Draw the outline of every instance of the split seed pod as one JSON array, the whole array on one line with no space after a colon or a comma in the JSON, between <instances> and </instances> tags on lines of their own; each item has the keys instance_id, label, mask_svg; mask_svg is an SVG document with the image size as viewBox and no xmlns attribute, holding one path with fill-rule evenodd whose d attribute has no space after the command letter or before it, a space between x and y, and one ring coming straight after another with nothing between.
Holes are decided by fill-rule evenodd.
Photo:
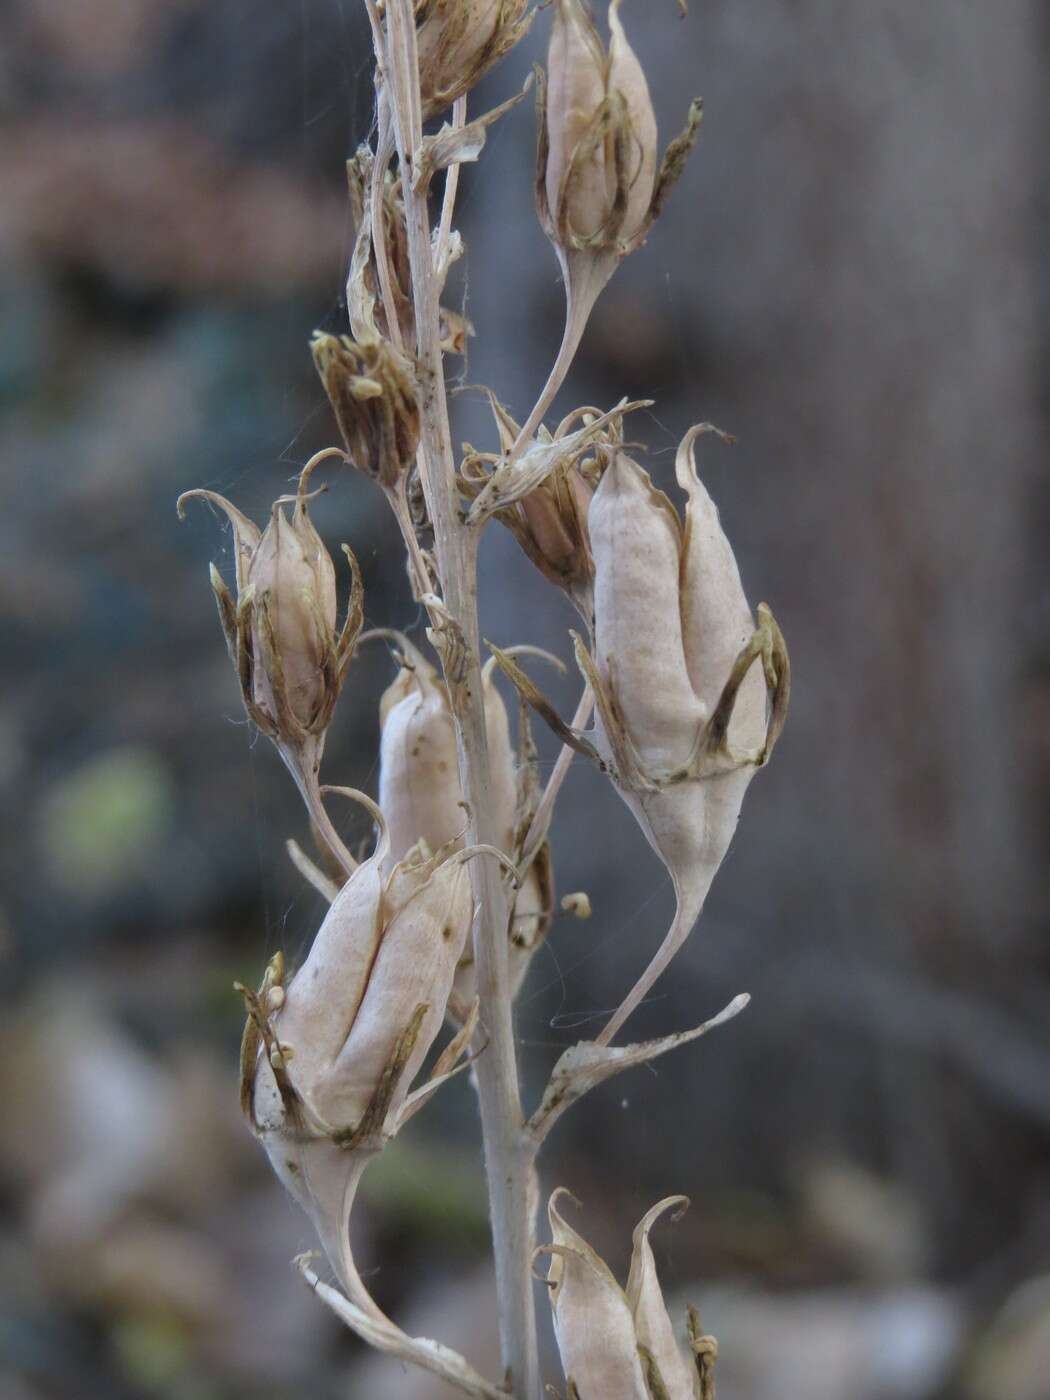
<instances>
[{"instance_id":1,"label":"split seed pod","mask_svg":"<svg viewBox=\"0 0 1050 1400\"><path fill-rule=\"evenodd\" d=\"M394 488L413 466L420 438L420 418L414 374L410 362L387 341L374 334L360 340L316 331L311 340L311 353L334 412L350 458L354 466L389 490Z\"/></svg>"},{"instance_id":2,"label":"split seed pod","mask_svg":"<svg viewBox=\"0 0 1050 1400\"><path fill-rule=\"evenodd\" d=\"M425 657L405 637L395 634L401 652L399 673L381 699L380 804L389 828L388 866L419 842L431 850L459 848L468 822L459 777L455 730L447 689ZM483 684L490 764L492 803L499 846L512 861L516 858L517 765L505 706L492 680L492 665L486 666ZM509 930L510 994L517 993L533 954L549 928L553 898L548 857L544 851L531 866L514 900ZM468 940L459 959L451 1007L460 1020L465 1016L476 995L472 944Z\"/></svg>"},{"instance_id":3,"label":"split seed pod","mask_svg":"<svg viewBox=\"0 0 1050 1400\"><path fill-rule=\"evenodd\" d=\"M626 1292L594 1249L565 1220L558 1208L559 1197L570 1195L561 1187L551 1195L548 1210L553 1242L537 1251L551 1256L547 1279L559 1351L570 1394L588 1400L714 1400L712 1366L718 1348L713 1338L700 1336L699 1321L692 1309L689 1315L690 1356L679 1349L661 1292L648 1236L657 1218L671 1207L686 1208L687 1197L668 1197L646 1213L634 1233L632 1260Z\"/></svg>"},{"instance_id":4,"label":"split seed pod","mask_svg":"<svg viewBox=\"0 0 1050 1400\"><path fill-rule=\"evenodd\" d=\"M470 930L473 911L470 883L462 854L412 852L388 870L389 842L384 830L375 854L356 868L331 905L303 966L285 987L282 962L275 960L258 995L245 993L249 1014L242 1051L242 1104L280 1179L311 1215L331 1263L352 1296L358 1284L349 1253L347 1226L354 1193L364 1168L413 1110L412 1082L442 1027L455 969ZM435 1074L442 1079L452 1066L444 1055ZM383 823L378 809L360 794L355 794Z\"/></svg>"},{"instance_id":5,"label":"split seed pod","mask_svg":"<svg viewBox=\"0 0 1050 1400\"><path fill-rule=\"evenodd\" d=\"M696 471L693 444L706 425L690 430L677 452L677 476L689 498L684 532L671 500L654 488L646 472L622 451L615 453L594 495L588 518L595 569L594 657L578 643L577 654L596 696L596 745L624 799L672 877L678 904L675 919L656 957L600 1037L607 1042L646 993L691 930L734 833L746 789L758 768L766 764L786 717L790 674L786 646L769 609L760 604L756 629L731 546L719 522L717 511Z\"/></svg>"},{"instance_id":6,"label":"split seed pod","mask_svg":"<svg viewBox=\"0 0 1050 1400\"><path fill-rule=\"evenodd\" d=\"M399 334L401 343L410 350L415 347L416 337L406 219L401 180L389 171L384 173L381 194L382 219L397 327L389 324L381 293L373 243L370 192L376 155L364 144L347 164L351 217L356 231L347 288L347 302L352 336L362 343L376 334L393 343ZM462 355L472 328L464 317L441 306L439 327L441 347L445 353Z\"/></svg>"},{"instance_id":7,"label":"split seed pod","mask_svg":"<svg viewBox=\"0 0 1050 1400\"><path fill-rule=\"evenodd\" d=\"M700 101L693 102L685 131L670 144L658 171L657 126L645 75L626 38L619 17L620 0L612 0L608 14L611 41L607 52L582 0L556 0L546 79L540 82L537 95L539 128L536 189L539 218L561 261L568 296L567 341L577 344L594 303L622 257L642 244L678 176L695 141L701 113Z\"/></svg>"},{"instance_id":8,"label":"split seed pod","mask_svg":"<svg viewBox=\"0 0 1050 1400\"><path fill-rule=\"evenodd\" d=\"M466 445L459 483L473 502L467 520L479 524L493 514L512 532L526 554L547 579L566 590L589 628L592 620L594 567L587 527L587 514L607 449L622 442L622 418L627 412L649 405L651 401L622 402L609 412L589 407L578 408L561 421L553 433L541 425L533 442L515 458L511 452L521 428L491 391L487 391L501 445L499 453L480 453Z\"/></svg>"},{"instance_id":9,"label":"split seed pod","mask_svg":"<svg viewBox=\"0 0 1050 1400\"><path fill-rule=\"evenodd\" d=\"M532 23L533 13L526 14L527 0L420 0L416 7L418 57L424 120L437 115L466 93L525 35Z\"/></svg>"},{"instance_id":10,"label":"split seed pod","mask_svg":"<svg viewBox=\"0 0 1050 1400\"><path fill-rule=\"evenodd\" d=\"M315 465L332 451L317 454L302 471L296 495L276 500L266 530L262 531L225 498L209 490L190 490L178 499L180 516L186 500L199 497L210 501L226 513L234 532L237 599L233 598L213 565L211 579L230 655L239 676L245 708L255 724L278 744L285 756L302 755L308 748L317 759L363 621L363 586L355 557L344 544L353 579L347 616L338 633L335 567L308 514L308 486ZM293 507L290 520L284 513L288 505Z\"/></svg>"}]
</instances>

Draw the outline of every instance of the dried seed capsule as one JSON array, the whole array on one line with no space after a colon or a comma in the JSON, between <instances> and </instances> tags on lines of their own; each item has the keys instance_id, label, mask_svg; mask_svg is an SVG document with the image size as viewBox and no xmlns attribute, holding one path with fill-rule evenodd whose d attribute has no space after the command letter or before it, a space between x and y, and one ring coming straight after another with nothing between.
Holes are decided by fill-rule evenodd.
<instances>
[{"instance_id":1,"label":"dried seed capsule","mask_svg":"<svg viewBox=\"0 0 1050 1400\"><path fill-rule=\"evenodd\" d=\"M423 0L417 7L417 44L424 119L437 115L470 89L525 35L534 15L526 14L527 0Z\"/></svg>"},{"instance_id":2,"label":"dried seed capsule","mask_svg":"<svg viewBox=\"0 0 1050 1400\"><path fill-rule=\"evenodd\" d=\"M685 536L670 500L651 486L647 474L621 452L615 455L594 496L588 518L595 569L594 658L577 649L597 699L596 741L623 797L673 878L677 900L676 918L655 958L599 1038L607 1043L666 966L694 924L735 831L745 792L756 769L767 761L786 714L789 685L788 655L771 613L761 606L757 629L752 625L734 556L692 462L697 429L688 434L679 451L678 477L691 496Z\"/></svg>"},{"instance_id":3,"label":"dried seed capsule","mask_svg":"<svg viewBox=\"0 0 1050 1400\"><path fill-rule=\"evenodd\" d=\"M578 343L593 305L621 258L641 245L695 142L702 105L694 101L685 131L670 144L658 171L656 122L644 73L626 38L619 18L620 0L612 0L609 9L610 45L607 53L582 0L557 0L549 50L546 80L538 83L537 98L539 125L536 196L540 221L555 247L565 278L568 305L565 344L571 351Z\"/></svg>"},{"instance_id":4,"label":"dried seed capsule","mask_svg":"<svg viewBox=\"0 0 1050 1400\"><path fill-rule=\"evenodd\" d=\"M300 752L308 740L324 738L362 622L363 591L356 560L344 545L352 569L353 585L346 620L338 634L335 566L309 517L307 488L313 468L330 452L318 454L302 471L296 496L277 500L263 533L225 498L208 490L189 491L178 500L180 514L187 499L201 496L224 510L234 530L238 598L234 600L213 566L211 578L230 654L240 678L245 706L252 721L287 751ZM290 520L284 513L289 504L293 507Z\"/></svg>"},{"instance_id":5,"label":"dried seed capsule","mask_svg":"<svg viewBox=\"0 0 1050 1400\"><path fill-rule=\"evenodd\" d=\"M398 675L385 692L380 705L380 805L390 829L390 864L402 858L410 848L422 840L433 852L463 840L468 820L459 779L455 731L447 689L432 665L407 639L397 634L402 657ZM494 815L500 848L511 853L515 808L515 761L505 706L489 674L485 680L484 689Z\"/></svg>"},{"instance_id":6,"label":"dried seed capsule","mask_svg":"<svg viewBox=\"0 0 1050 1400\"><path fill-rule=\"evenodd\" d=\"M347 286L347 302L352 336L360 343L377 334L394 343L398 334L404 347L414 350L416 337L406 219L401 180L388 171L383 176L381 196L382 217L396 327L390 324L382 297L376 260L369 202L375 155L365 144L347 164L351 215L356 236ZM446 353L462 355L473 329L465 318L443 306L439 309L441 349Z\"/></svg>"},{"instance_id":7,"label":"dried seed capsule","mask_svg":"<svg viewBox=\"0 0 1050 1400\"><path fill-rule=\"evenodd\" d=\"M353 465L388 489L393 488L414 463L420 436L420 419L414 375L409 361L378 335L357 341L347 336L334 336L317 331L311 339L311 350L318 372L330 401Z\"/></svg>"},{"instance_id":8,"label":"dried seed capsule","mask_svg":"<svg viewBox=\"0 0 1050 1400\"><path fill-rule=\"evenodd\" d=\"M688 1205L686 1197L668 1197L652 1208L635 1229L629 1281L625 1292L596 1251L562 1218L557 1202L570 1194L561 1187L551 1195L548 1210L553 1242L536 1252L550 1254L548 1285L558 1346L570 1393L582 1400L655 1400L709 1400L713 1395L711 1365L718 1346L711 1337L699 1337L696 1316L690 1311L690 1336L694 1354L688 1357L678 1347L658 1282L648 1238L653 1222L670 1207Z\"/></svg>"},{"instance_id":9,"label":"dried seed capsule","mask_svg":"<svg viewBox=\"0 0 1050 1400\"><path fill-rule=\"evenodd\" d=\"M355 870L332 904L302 968L285 987L282 967L273 966L258 996L248 995L249 1025L242 1050L243 1105L279 1176L312 1217L330 1260L351 1294L357 1283L345 1230L354 1192L363 1169L405 1119L410 1087L442 1026L457 964L472 924L473 904L463 854L430 856L416 849L384 875L389 846L385 830L375 854ZM381 823L378 808L356 793Z\"/></svg>"},{"instance_id":10,"label":"dried seed capsule","mask_svg":"<svg viewBox=\"0 0 1050 1400\"><path fill-rule=\"evenodd\" d=\"M594 495L587 518L596 566L595 592L596 658L600 672L611 679L629 738L646 768L669 772L687 761L706 713L691 684L685 661L679 592L682 528L671 500L654 488L646 472L623 451L616 452Z\"/></svg>"},{"instance_id":11,"label":"dried seed capsule","mask_svg":"<svg viewBox=\"0 0 1050 1400\"><path fill-rule=\"evenodd\" d=\"M434 851L462 846L468 820L459 778L454 724L446 688L433 667L406 638L398 636L402 657L401 669L381 700L380 804L391 831L388 866L419 842ZM506 710L488 667L484 679L492 800L499 846L512 860L515 856L516 762ZM549 855L542 855L533 863L515 896L508 933L511 993L517 993L532 956L549 928L552 897ZM462 951L454 985L454 1009L462 1018L476 996L472 945L468 942Z\"/></svg>"}]
</instances>

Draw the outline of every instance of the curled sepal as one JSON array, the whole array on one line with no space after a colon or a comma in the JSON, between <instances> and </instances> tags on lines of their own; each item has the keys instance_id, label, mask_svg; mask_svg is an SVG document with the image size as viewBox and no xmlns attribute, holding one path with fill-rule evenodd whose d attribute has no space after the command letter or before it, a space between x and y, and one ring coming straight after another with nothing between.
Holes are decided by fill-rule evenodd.
<instances>
[{"instance_id":1,"label":"curled sepal","mask_svg":"<svg viewBox=\"0 0 1050 1400\"><path fill-rule=\"evenodd\" d=\"M508 653L490 642L485 642L498 666L512 682L522 699L541 716L556 735L567 745L580 754L601 764L602 760L595 746L563 721L552 704Z\"/></svg>"},{"instance_id":2,"label":"curled sepal","mask_svg":"<svg viewBox=\"0 0 1050 1400\"><path fill-rule=\"evenodd\" d=\"M658 1219L670 1210L674 1210L673 1221L677 1221L689 1206L689 1197L679 1195L668 1197L656 1204L643 1217L634 1230L632 1257L626 1290L628 1303L632 1311L637 1339L650 1358L652 1371L669 1400L692 1400L699 1395L698 1375L694 1356L687 1357L678 1346L659 1282L649 1238L650 1231Z\"/></svg>"},{"instance_id":3,"label":"curled sepal","mask_svg":"<svg viewBox=\"0 0 1050 1400\"><path fill-rule=\"evenodd\" d=\"M559 1117L584 1094L615 1075L648 1062L697 1039L727 1022L744 1010L751 1000L747 994L739 994L719 1014L693 1029L630 1045L613 1047L595 1042L580 1042L563 1052L555 1065L540 1105L530 1119L526 1130L537 1143L542 1143Z\"/></svg>"},{"instance_id":4,"label":"curled sepal","mask_svg":"<svg viewBox=\"0 0 1050 1400\"><path fill-rule=\"evenodd\" d=\"M421 152L417 158L413 175L413 188L417 190L427 186L435 173L453 164L477 161L485 144L488 127L522 101L532 85L533 78L530 74L520 92L501 104L462 126L445 123L435 135L424 137Z\"/></svg>"},{"instance_id":5,"label":"curled sepal","mask_svg":"<svg viewBox=\"0 0 1050 1400\"><path fill-rule=\"evenodd\" d=\"M427 1104L441 1086L470 1066L481 1052L467 1053L478 1025L480 1003L476 997L463 1017L460 1028L449 1043L440 1054L426 1083L409 1094L397 1115L396 1124L397 1131L423 1107Z\"/></svg>"},{"instance_id":6,"label":"curled sepal","mask_svg":"<svg viewBox=\"0 0 1050 1400\"><path fill-rule=\"evenodd\" d=\"M367 1309L352 1301L336 1289L320 1280L311 1266L310 1256L300 1256L295 1262L306 1282L335 1315L358 1336L374 1348L398 1359L418 1366L436 1375L468 1396L481 1400L507 1400L508 1391L486 1380L460 1355L439 1342L424 1338L411 1338L375 1308Z\"/></svg>"},{"instance_id":7,"label":"curled sepal","mask_svg":"<svg viewBox=\"0 0 1050 1400\"><path fill-rule=\"evenodd\" d=\"M687 1336L695 1361L699 1384L699 1400L715 1400L715 1381L714 1370L719 1351L717 1339L713 1336L703 1332L698 1311L690 1304L687 1308Z\"/></svg>"}]
</instances>

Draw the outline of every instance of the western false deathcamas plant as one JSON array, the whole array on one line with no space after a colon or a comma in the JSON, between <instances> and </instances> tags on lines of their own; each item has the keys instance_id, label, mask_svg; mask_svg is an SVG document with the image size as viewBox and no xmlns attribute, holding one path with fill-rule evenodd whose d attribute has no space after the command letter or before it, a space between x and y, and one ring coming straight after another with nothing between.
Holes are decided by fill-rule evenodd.
<instances>
[{"instance_id":1,"label":"western false deathcamas plant","mask_svg":"<svg viewBox=\"0 0 1050 1400\"><path fill-rule=\"evenodd\" d=\"M553 0L547 71L537 70L539 218L561 266L566 294L565 335L546 386L522 424L490 393L495 435L490 450L452 450L444 361L462 353L469 325L441 302L446 275L464 247L453 225L459 166L482 155L488 127L523 96L468 118L469 91L527 32L537 15L524 0L365 0L375 48L376 137L347 163L355 234L348 274L346 334L315 334L310 348L342 439L303 467L295 494L276 501L263 531L214 492L188 491L221 507L233 527L236 597L213 567L211 584L249 718L274 743L304 798L319 849L318 864L289 842L295 864L330 903L304 964L292 973L277 954L256 993L241 987L248 1013L241 1058L241 1103L278 1176L311 1217L337 1283L322 1282L308 1257L298 1261L306 1280L344 1323L377 1348L430 1370L468 1395L539 1400L533 1272L543 1258L567 1395L582 1400L682 1400L713 1395L714 1343L691 1312L681 1347L664 1306L648 1238L654 1220L683 1196L659 1202L638 1225L626 1289L560 1213L561 1189L549 1198L550 1241L537 1240L537 1156L554 1122L591 1087L698 1037L743 1009L743 995L707 1024L637 1045L612 1042L692 929L734 832L748 782L769 758L788 709L789 663L782 636L767 606L751 614L731 546L696 467L695 446L710 424L692 428L678 449L677 480L686 497L684 518L626 447L624 419L648 400L577 409L555 425L546 421L600 292L659 215L697 137L700 102L660 159L650 91L612 0L606 44L582 0ZM362 1172L451 1075L468 1064L480 1103L505 1376L487 1380L441 1342L407 1336L374 1302L354 1266L347 1227ZM674 921L633 988L596 1038L568 1048L531 1113L522 1105L513 1024L513 1000L551 921L555 895L548 835L554 803L574 751L601 765L669 873L678 902ZM379 800L320 782L325 739L363 631L364 594L354 554L346 547L346 587L310 518L311 477L325 458L346 463L384 492L403 538L413 595L427 615L426 642L387 631L399 669L381 702ZM510 530L539 571L572 599L582 623L572 638L584 688L573 720L562 719L522 668L528 642L482 652L477 620L476 561L480 536L494 519ZM377 832L374 854L357 861L338 833L328 799L341 793L367 808ZM564 743L545 787L538 781L527 706L541 714ZM523 701L516 749L495 677L506 674ZM579 893L562 904L585 917L589 902Z\"/></svg>"}]
</instances>

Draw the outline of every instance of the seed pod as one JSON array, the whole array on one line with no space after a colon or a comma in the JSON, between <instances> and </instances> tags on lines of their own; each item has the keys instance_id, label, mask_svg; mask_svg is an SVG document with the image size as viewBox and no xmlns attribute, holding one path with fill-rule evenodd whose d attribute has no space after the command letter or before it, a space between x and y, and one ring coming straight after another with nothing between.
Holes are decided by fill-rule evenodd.
<instances>
[{"instance_id":1,"label":"seed pod","mask_svg":"<svg viewBox=\"0 0 1050 1400\"><path fill-rule=\"evenodd\" d=\"M380 803L390 831L388 867L419 842L429 850L458 849L463 843L467 820L458 771L455 730L446 687L428 661L409 641L398 634L402 666L381 700ZM505 706L493 682L491 664L483 681L489 750L492 803L499 846L511 859L515 858L516 763ZM511 994L517 993L533 954L549 928L552 893L549 855L536 858L515 896L508 930ZM461 1020L476 997L473 950L469 940L462 951L455 978L452 1006Z\"/></svg>"},{"instance_id":2,"label":"seed pod","mask_svg":"<svg viewBox=\"0 0 1050 1400\"><path fill-rule=\"evenodd\" d=\"M418 56L424 119L437 115L470 89L521 39L531 26L533 14L526 15L527 0L424 0L416 6Z\"/></svg>"},{"instance_id":3,"label":"seed pod","mask_svg":"<svg viewBox=\"0 0 1050 1400\"><path fill-rule=\"evenodd\" d=\"M671 501L653 486L647 473L623 451L614 454L591 502L588 523L596 566L595 599L597 666L614 688L624 727L643 764L657 771L670 771L687 762L705 711L690 682L685 660L679 590L682 530Z\"/></svg>"},{"instance_id":4,"label":"seed pod","mask_svg":"<svg viewBox=\"0 0 1050 1400\"><path fill-rule=\"evenodd\" d=\"M634 1331L632 1315L625 1295L607 1266L584 1239L563 1219L556 1204L560 1196L569 1194L562 1187L551 1195L548 1210L552 1239L547 1280L557 1342L567 1383L580 1400L602 1400L614 1396L619 1400L651 1400Z\"/></svg>"},{"instance_id":5,"label":"seed pod","mask_svg":"<svg viewBox=\"0 0 1050 1400\"><path fill-rule=\"evenodd\" d=\"M467 519L475 524L493 514L512 531L525 553L547 579L565 589L590 628L593 610L592 588L594 571L586 519L595 487L610 448L622 442L622 419L627 412L649 405L651 401L622 402L608 413L588 406L574 410L551 432L541 425L532 444L514 458L511 451L520 433L519 425L491 392L487 391L501 445L499 453L480 453L467 446L460 470L460 485L473 502Z\"/></svg>"},{"instance_id":6,"label":"seed pod","mask_svg":"<svg viewBox=\"0 0 1050 1400\"><path fill-rule=\"evenodd\" d=\"M678 901L675 919L653 961L598 1039L607 1042L650 988L695 923L736 827L744 794L757 768L767 761L785 718L789 689L789 665L783 639L769 610L761 605L756 629L742 591L735 557L694 467L693 448L699 429L693 429L679 448L678 475L690 498L685 535L671 501L653 488L646 473L622 452L615 455L594 496L588 518L595 569L594 657L578 645L578 655L596 694L596 744L620 792L671 875Z\"/></svg>"},{"instance_id":7,"label":"seed pod","mask_svg":"<svg viewBox=\"0 0 1050 1400\"><path fill-rule=\"evenodd\" d=\"M180 516L186 499L201 496L224 510L234 530L237 592L236 603L213 566L211 578L229 650L241 682L243 700L250 719L287 751L300 752L309 740L320 740L329 723L361 625L363 592L356 560L344 545L352 570L353 584L346 620L338 635L335 567L308 514L308 484L314 466L332 451L319 454L302 470L296 495L275 501L266 530L262 532L224 497L206 490L187 491L178 501ZM294 506L290 520L285 514L286 506Z\"/></svg>"},{"instance_id":8,"label":"seed pod","mask_svg":"<svg viewBox=\"0 0 1050 1400\"><path fill-rule=\"evenodd\" d=\"M317 331L311 339L311 352L354 466L391 490L414 463L420 436L420 419L414 375L409 361L378 335L357 341L346 335L337 337Z\"/></svg>"},{"instance_id":9,"label":"seed pod","mask_svg":"<svg viewBox=\"0 0 1050 1400\"><path fill-rule=\"evenodd\" d=\"M425 855L416 849L384 875L389 846L385 831L374 855L358 867L333 901L304 965L285 988L280 968L272 967L258 996L247 994L249 1023L242 1052L243 1102L251 1124L261 1138L277 1174L313 1217L328 1256L348 1289L356 1286L346 1231L349 1207L363 1168L401 1126L411 1085L441 1028L457 963L472 924L470 881L461 855ZM362 797L380 822L379 809Z\"/></svg>"},{"instance_id":10,"label":"seed pod","mask_svg":"<svg viewBox=\"0 0 1050 1400\"><path fill-rule=\"evenodd\" d=\"M626 38L619 18L620 0L612 0L609 9L610 45L607 53L582 0L556 0L546 75L537 88L538 127L536 198L541 223L555 247L565 278L568 305L565 343L569 354L579 341L594 303L622 257L641 245L679 175L696 138L703 104L693 102L685 131L670 144L658 171L656 121L644 73Z\"/></svg>"},{"instance_id":11,"label":"seed pod","mask_svg":"<svg viewBox=\"0 0 1050 1400\"><path fill-rule=\"evenodd\" d=\"M397 327L389 324L376 264L369 202L375 155L365 144L347 164L351 215L356 233L347 288L347 302L352 336L361 343L378 333L383 338L394 343L397 333L406 349L415 349L416 336L407 230L401 180L388 171L383 175L381 203L384 234ZM442 306L439 311L440 348L446 353L462 355L473 329L464 317Z\"/></svg>"},{"instance_id":12,"label":"seed pod","mask_svg":"<svg viewBox=\"0 0 1050 1400\"><path fill-rule=\"evenodd\" d=\"M536 1251L551 1255L547 1280L560 1356L571 1396L592 1400L713 1400L712 1363L718 1347L712 1337L700 1337L697 1316L690 1310L691 1357L679 1350L662 1296L648 1239L653 1222L669 1208L688 1206L687 1197L668 1197L646 1213L634 1232L632 1260L626 1293L598 1254L561 1216L557 1202L570 1194L561 1187L551 1195L548 1210L553 1243Z\"/></svg>"}]
</instances>

